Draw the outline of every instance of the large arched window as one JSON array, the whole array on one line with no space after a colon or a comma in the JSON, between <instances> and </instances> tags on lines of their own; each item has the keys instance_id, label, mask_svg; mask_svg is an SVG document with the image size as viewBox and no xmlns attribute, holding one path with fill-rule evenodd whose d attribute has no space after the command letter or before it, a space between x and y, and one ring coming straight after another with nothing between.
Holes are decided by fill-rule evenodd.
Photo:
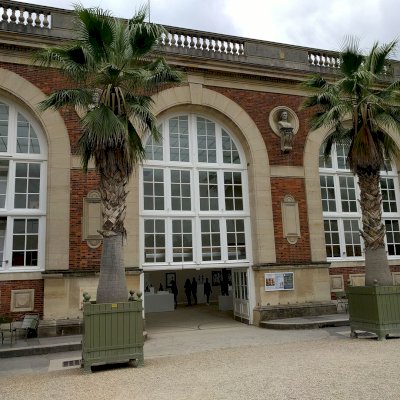
<instances>
[{"instance_id":1,"label":"large arched window","mask_svg":"<svg viewBox=\"0 0 400 400\"><path fill-rule=\"evenodd\" d=\"M9 272L39 270L44 269L45 223L46 207L46 175L47 146L38 126L27 113L11 102L0 100L0 258L1 262L0 272Z\"/></svg>"},{"instance_id":2,"label":"large arched window","mask_svg":"<svg viewBox=\"0 0 400 400\"><path fill-rule=\"evenodd\" d=\"M223 126L202 116L190 114L173 116L161 123L162 141L157 143L150 138L146 144L147 158L142 170L141 181L141 204L142 240L143 246L142 263L150 267L181 265L188 266L213 264L234 265L248 265L250 258L249 236L250 232L247 177L247 163L239 145Z\"/></svg>"},{"instance_id":3,"label":"large arched window","mask_svg":"<svg viewBox=\"0 0 400 400\"><path fill-rule=\"evenodd\" d=\"M360 234L361 224L361 212L359 202L359 190L356 178L351 172L346 162L348 150L344 145L334 145L330 156L327 160L323 156L323 148L321 148L320 155L319 169L325 236L327 258L332 260L345 259L362 259L364 255L363 242ZM399 183L397 170L387 162L386 171L381 171L381 185L383 218L386 226L386 245L389 258L395 258L400 256L400 222Z\"/></svg>"}]
</instances>

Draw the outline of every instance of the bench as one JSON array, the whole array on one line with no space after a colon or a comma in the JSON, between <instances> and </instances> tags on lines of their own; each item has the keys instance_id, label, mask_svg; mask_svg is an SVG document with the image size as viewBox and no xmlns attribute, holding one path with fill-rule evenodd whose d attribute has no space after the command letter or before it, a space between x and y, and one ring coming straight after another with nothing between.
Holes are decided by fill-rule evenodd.
<instances>
[{"instance_id":1,"label":"bench","mask_svg":"<svg viewBox=\"0 0 400 400\"><path fill-rule=\"evenodd\" d=\"M15 333L16 337L20 336L19 332L22 332L25 339L26 340L29 338L33 338L37 337L37 332L39 324L39 315L37 314L29 314L25 315L20 325L17 323L13 324L13 330Z\"/></svg>"}]
</instances>

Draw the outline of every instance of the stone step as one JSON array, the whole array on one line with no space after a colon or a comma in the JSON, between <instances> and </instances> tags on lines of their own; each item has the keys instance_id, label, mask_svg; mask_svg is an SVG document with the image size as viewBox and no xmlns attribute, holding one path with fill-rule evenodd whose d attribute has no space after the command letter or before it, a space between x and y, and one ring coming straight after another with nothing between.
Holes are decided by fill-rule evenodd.
<instances>
[{"instance_id":1,"label":"stone step","mask_svg":"<svg viewBox=\"0 0 400 400\"><path fill-rule=\"evenodd\" d=\"M330 314L332 315L310 316L300 317L280 319L268 320L264 320L260 322L259 326L263 328L287 330L292 329L312 329L328 327L335 326L349 326L349 318L348 314Z\"/></svg>"}]
</instances>

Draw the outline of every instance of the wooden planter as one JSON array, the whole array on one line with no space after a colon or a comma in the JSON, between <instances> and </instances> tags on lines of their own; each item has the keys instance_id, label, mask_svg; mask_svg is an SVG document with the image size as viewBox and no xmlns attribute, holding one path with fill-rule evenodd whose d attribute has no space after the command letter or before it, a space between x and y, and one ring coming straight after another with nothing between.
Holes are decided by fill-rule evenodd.
<instances>
[{"instance_id":1,"label":"wooden planter","mask_svg":"<svg viewBox=\"0 0 400 400\"><path fill-rule=\"evenodd\" d=\"M348 299L351 336L356 337L355 330L360 330L375 333L380 341L385 338L388 334L400 334L400 286L350 286L346 292Z\"/></svg>"},{"instance_id":2,"label":"wooden planter","mask_svg":"<svg viewBox=\"0 0 400 400\"><path fill-rule=\"evenodd\" d=\"M91 366L94 364L101 364L127 361L134 365L144 365L143 350L144 343L143 334L142 300L138 300L120 303L92 304L88 302L84 303L83 309L84 329L82 344L82 364L85 372L91 372Z\"/></svg>"}]
</instances>

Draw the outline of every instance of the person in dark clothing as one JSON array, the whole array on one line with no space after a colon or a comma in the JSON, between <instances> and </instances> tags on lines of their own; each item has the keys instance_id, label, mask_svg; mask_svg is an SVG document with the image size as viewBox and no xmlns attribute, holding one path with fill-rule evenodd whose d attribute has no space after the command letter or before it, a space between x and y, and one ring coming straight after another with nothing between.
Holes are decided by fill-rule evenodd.
<instances>
[{"instance_id":1,"label":"person in dark clothing","mask_svg":"<svg viewBox=\"0 0 400 400\"><path fill-rule=\"evenodd\" d=\"M208 278L206 278L206 280L204 284L204 294L206 297L206 302L208 306L210 302L209 301L210 295L212 291L211 286L208 280Z\"/></svg>"},{"instance_id":2,"label":"person in dark clothing","mask_svg":"<svg viewBox=\"0 0 400 400\"><path fill-rule=\"evenodd\" d=\"M196 277L193 277L191 285L191 290L193 297L195 306L196 304L197 306L197 282L195 278Z\"/></svg>"},{"instance_id":3,"label":"person in dark clothing","mask_svg":"<svg viewBox=\"0 0 400 400\"><path fill-rule=\"evenodd\" d=\"M224 267L222 270L221 290L221 295L224 296L229 296L229 288L228 277L228 273Z\"/></svg>"},{"instance_id":4,"label":"person in dark clothing","mask_svg":"<svg viewBox=\"0 0 400 400\"><path fill-rule=\"evenodd\" d=\"M192 288L191 283L189 278L187 278L185 282L184 289L185 289L185 293L187 300L187 306L191 306L191 298Z\"/></svg>"},{"instance_id":5,"label":"person in dark clothing","mask_svg":"<svg viewBox=\"0 0 400 400\"><path fill-rule=\"evenodd\" d=\"M172 279L170 282L171 287L171 291L174 296L174 307L176 310L177 306L177 301L178 289L175 280Z\"/></svg>"}]
</instances>

